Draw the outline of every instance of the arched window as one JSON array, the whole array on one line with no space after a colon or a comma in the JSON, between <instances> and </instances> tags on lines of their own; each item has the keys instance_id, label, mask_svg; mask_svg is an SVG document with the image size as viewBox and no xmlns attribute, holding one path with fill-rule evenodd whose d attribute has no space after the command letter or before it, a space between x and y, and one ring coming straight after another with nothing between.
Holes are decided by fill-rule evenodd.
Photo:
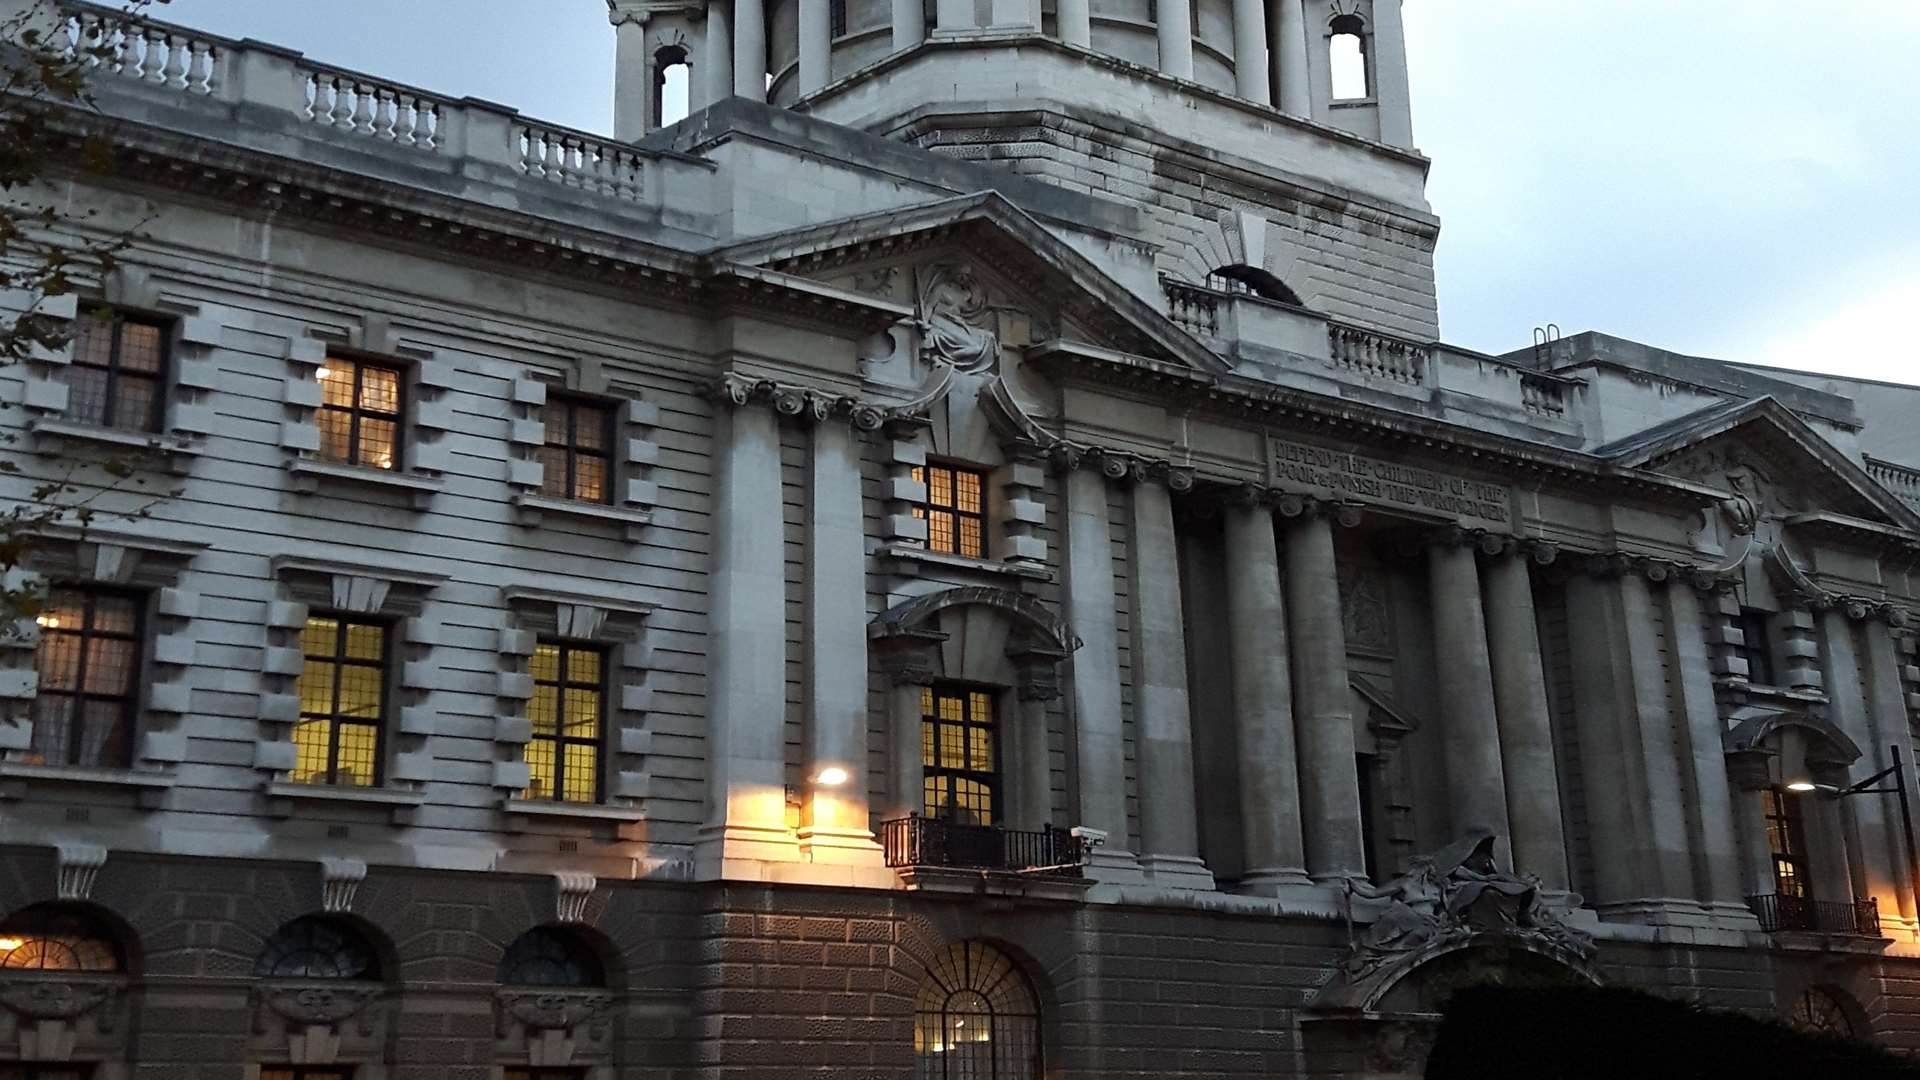
<instances>
[{"instance_id":1,"label":"arched window","mask_svg":"<svg viewBox=\"0 0 1920 1080\"><path fill-rule=\"evenodd\" d=\"M916 1001L915 1053L919 1080L1032 1080L1042 1075L1043 1058L1037 997L1027 979L1007 955L981 942L967 942L950 946L934 960L921 984Z\"/></svg>"},{"instance_id":2,"label":"arched window","mask_svg":"<svg viewBox=\"0 0 1920 1080\"><path fill-rule=\"evenodd\" d=\"M688 52L681 46L669 46L659 50L654 56L654 113L652 127L656 129L678 122L688 116L691 68Z\"/></svg>"},{"instance_id":3,"label":"arched window","mask_svg":"<svg viewBox=\"0 0 1920 1080\"><path fill-rule=\"evenodd\" d=\"M561 927L537 927L523 934L507 947L498 965L496 980L503 985L518 986L583 988L604 986L606 982L604 966L593 948L576 933Z\"/></svg>"},{"instance_id":4,"label":"arched window","mask_svg":"<svg viewBox=\"0 0 1920 1080\"><path fill-rule=\"evenodd\" d=\"M1816 987L1806 990L1795 1002L1789 1018L1791 1026L1800 1031L1822 1033L1847 1038L1855 1037L1854 1025L1845 1006L1837 994L1827 989Z\"/></svg>"},{"instance_id":5,"label":"arched window","mask_svg":"<svg viewBox=\"0 0 1920 1080\"><path fill-rule=\"evenodd\" d=\"M125 957L114 932L96 917L81 908L58 904L41 904L25 908L0 922L0 969L44 971L109 973L125 971Z\"/></svg>"},{"instance_id":6,"label":"arched window","mask_svg":"<svg viewBox=\"0 0 1920 1080\"><path fill-rule=\"evenodd\" d=\"M345 920L311 914L285 924L268 939L255 963L255 977L290 979L376 980L380 978L380 966L374 949L360 931Z\"/></svg>"},{"instance_id":7,"label":"arched window","mask_svg":"<svg viewBox=\"0 0 1920 1080\"><path fill-rule=\"evenodd\" d=\"M1358 100L1370 97L1370 91L1365 40L1366 24L1358 15L1344 14L1335 17L1330 24L1332 33L1329 58L1332 82L1332 95L1335 100Z\"/></svg>"}]
</instances>

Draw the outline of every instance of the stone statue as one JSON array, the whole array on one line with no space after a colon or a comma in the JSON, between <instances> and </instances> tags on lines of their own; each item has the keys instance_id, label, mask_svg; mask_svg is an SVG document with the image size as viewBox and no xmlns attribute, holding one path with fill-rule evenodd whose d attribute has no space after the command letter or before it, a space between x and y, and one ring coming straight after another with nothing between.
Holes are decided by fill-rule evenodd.
<instances>
[{"instance_id":1,"label":"stone statue","mask_svg":"<svg viewBox=\"0 0 1920 1080\"><path fill-rule=\"evenodd\" d=\"M1423 856L1412 859L1410 871L1381 886L1348 878L1349 914L1352 896L1390 901L1386 910L1353 945L1346 967L1354 974L1362 973L1400 956L1407 955L1448 934L1450 929L1444 885L1432 859Z\"/></svg>"},{"instance_id":2,"label":"stone statue","mask_svg":"<svg viewBox=\"0 0 1920 1080\"><path fill-rule=\"evenodd\" d=\"M917 323L922 337L921 354L932 363L949 365L962 373L976 373L991 370L999 363L1000 345L996 331L982 324L993 319L983 290L970 269L963 266L941 264L928 269L922 285Z\"/></svg>"}]
</instances>

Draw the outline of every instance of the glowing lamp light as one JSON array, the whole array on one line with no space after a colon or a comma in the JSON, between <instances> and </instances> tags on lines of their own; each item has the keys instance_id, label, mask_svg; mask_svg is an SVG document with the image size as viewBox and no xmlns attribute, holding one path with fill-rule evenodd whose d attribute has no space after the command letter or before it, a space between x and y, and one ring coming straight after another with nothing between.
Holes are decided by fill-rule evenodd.
<instances>
[{"instance_id":1,"label":"glowing lamp light","mask_svg":"<svg viewBox=\"0 0 1920 1080\"><path fill-rule=\"evenodd\" d=\"M43 614L36 618L37 624L41 627L51 629L60 627L60 621L56 616Z\"/></svg>"},{"instance_id":2,"label":"glowing lamp light","mask_svg":"<svg viewBox=\"0 0 1920 1080\"><path fill-rule=\"evenodd\" d=\"M23 947L26 943L24 939L17 937L0 937L0 952L10 952L15 951Z\"/></svg>"},{"instance_id":3,"label":"glowing lamp light","mask_svg":"<svg viewBox=\"0 0 1920 1080\"><path fill-rule=\"evenodd\" d=\"M322 366L317 371L317 378L321 380L325 380L333 376L333 372L329 368Z\"/></svg>"},{"instance_id":4,"label":"glowing lamp light","mask_svg":"<svg viewBox=\"0 0 1920 1080\"><path fill-rule=\"evenodd\" d=\"M1799 780L1786 785L1788 790L1798 793L1803 793L1812 792L1817 790L1817 785L1809 781L1803 780Z\"/></svg>"},{"instance_id":5,"label":"glowing lamp light","mask_svg":"<svg viewBox=\"0 0 1920 1080\"><path fill-rule=\"evenodd\" d=\"M821 770L813 779L814 783L822 786L835 787L843 785L850 779L848 771L842 767L830 766Z\"/></svg>"}]
</instances>

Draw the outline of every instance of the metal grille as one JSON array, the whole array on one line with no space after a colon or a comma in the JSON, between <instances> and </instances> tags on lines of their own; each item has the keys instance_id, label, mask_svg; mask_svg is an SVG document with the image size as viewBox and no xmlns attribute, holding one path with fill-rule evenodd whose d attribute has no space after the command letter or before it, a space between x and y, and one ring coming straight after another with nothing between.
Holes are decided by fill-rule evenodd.
<instances>
[{"instance_id":1,"label":"metal grille","mask_svg":"<svg viewBox=\"0 0 1920 1080\"><path fill-rule=\"evenodd\" d=\"M67 418L77 422L133 431L154 431L160 427L166 360L166 329L162 323L115 314L78 319L74 342L73 357L66 376L70 390Z\"/></svg>"},{"instance_id":2,"label":"metal grille","mask_svg":"<svg viewBox=\"0 0 1920 1080\"><path fill-rule=\"evenodd\" d=\"M373 948L355 928L343 920L321 916L303 916L283 925L268 939L256 961L253 975L264 978L374 980L381 976Z\"/></svg>"},{"instance_id":3,"label":"metal grille","mask_svg":"<svg viewBox=\"0 0 1920 1080\"><path fill-rule=\"evenodd\" d=\"M116 972L124 970L123 955L111 932L84 911L59 905L45 904L27 908L0 922L0 969L78 972Z\"/></svg>"},{"instance_id":4,"label":"metal grille","mask_svg":"<svg viewBox=\"0 0 1920 1080\"><path fill-rule=\"evenodd\" d=\"M1045 824L1040 830L1012 830L997 826L967 825L916 816L882 822L882 839L886 864L892 867L928 866L991 870L1020 871L1032 870L1065 875L1076 874L1085 858L1084 844L1069 831Z\"/></svg>"},{"instance_id":5,"label":"metal grille","mask_svg":"<svg viewBox=\"0 0 1920 1080\"><path fill-rule=\"evenodd\" d=\"M1822 988L1808 988L1796 1001L1790 1015L1790 1024L1798 1030L1826 1034L1844 1038L1853 1038L1855 1034L1854 1026L1847 1010L1835 994Z\"/></svg>"},{"instance_id":6,"label":"metal grille","mask_svg":"<svg viewBox=\"0 0 1920 1080\"><path fill-rule=\"evenodd\" d=\"M1791 896L1764 894L1747 898L1764 932L1798 932L1823 933L1876 938L1881 936L1877 902L1874 898L1844 902L1824 902Z\"/></svg>"},{"instance_id":7,"label":"metal grille","mask_svg":"<svg viewBox=\"0 0 1920 1080\"><path fill-rule=\"evenodd\" d=\"M913 509L914 516L928 520L928 550L974 558L985 558L985 518L983 497L986 481L986 473L947 466L931 465L913 469L914 480L925 485L928 493L926 503Z\"/></svg>"},{"instance_id":8,"label":"metal grille","mask_svg":"<svg viewBox=\"0 0 1920 1080\"><path fill-rule=\"evenodd\" d=\"M533 731L525 752L531 781L523 796L528 798L592 804L600 799L600 761L604 722L603 651L598 648L543 641L538 644L530 664L535 690L527 708Z\"/></svg>"},{"instance_id":9,"label":"metal grille","mask_svg":"<svg viewBox=\"0 0 1920 1080\"><path fill-rule=\"evenodd\" d=\"M542 492L551 497L603 503L610 500L612 411L610 407L591 403L576 398L551 396L543 409L546 441L537 454L543 466Z\"/></svg>"},{"instance_id":10,"label":"metal grille","mask_svg":"<svg viewBox=\"0 0 1920 1080\"><path fill-rule=\"evenodd\" d=\"M538 927L521 935L505 950L497 970L497 980L501 985L580 988L605 986L604 968L595 952L573 932L557 927Z\"/></svg>"},{"instance_id":11,"label":"metal grille","mask_svg":"<svg viewBox=\"0 0 1920 1080\"><path fill-rule=\"evenodd\" d=\"M386 710L387 652L384 625L330 616L310 616L300 638L306 663L296 685L301 704L301 718L293 730L297 761L290 777L294 782L350 786L372 786L381 782L381 735Z\"/></svg>"},{"instance_id":12,"label":"metal grille","mask_svg":"<svg viewBox=\"0 0 1920 1080\"><path fill-rule=\"evenodd\" d=\"M923 810L925 817L975 825L992 825L995 821L998 774L997 734L991 695L985 691L947 687L927 687L922 692Z\"/></svg>"},{"instance_id":13,"label":"metal grille","mask_svg":"<svg viewBox=\"0 0 1920 1080\"><path fill-rule=\"evenodd\" d=\"M129 767L136 710L141 634L141 600L135 595L99 590L63 587L52 590L37 617L40 639L36 652L39 688L33 704L32 757L40 763L117 768Z\"/></svg>"},{"instance_id":14,"label":"metal grille","mask_svg":"<svg viewBox=\"0 0 1920 1080\"><path fill-rule=\"evenodd\" d=\"M359 360L330 357L317 373L322 385L322 403L316 418L320 434L320 457L327 461L391 470L399 463L402 404L402 372L398 368Z\"/></svg>"},{"instance_id":15,"label":"metal grille","mask_svg":"<svg viewBox=\"0 0 1920 1080\"><path fill-rule=\"evenodd\" d=\"M1037 998L1025 976L1004 953L977 941L949 946L929 966L916 999L915 1052L919 1080L1034 1080L1044 1068Z\"/></svg>"}]
</instances>

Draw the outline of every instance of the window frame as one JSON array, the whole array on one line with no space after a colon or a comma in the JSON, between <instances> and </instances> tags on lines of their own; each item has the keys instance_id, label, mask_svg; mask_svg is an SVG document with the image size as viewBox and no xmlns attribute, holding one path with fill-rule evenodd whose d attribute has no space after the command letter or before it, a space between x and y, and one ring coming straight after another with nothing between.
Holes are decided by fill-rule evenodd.
<instances>
[{"instance_id":1,"label":"window frame","mask_svg":"<svg viewBox=\"0 0 1920 1080\"><path fill-rule=\"evenodd\" d=\"M61 418L70 423L118 431L154 434L163 432L173 367L172 349L176 320L164 316L148 314L112 305L100 305L90 310L82 309L75 318L67 368L105 371L103 418L96 420L75 415L72 398L75 389L70 372L65 378L69 396L68 405ZM158 364L153 372L125 368L121 363L125 327L130 324L153 328L158 334ZM152 381L153 389L145 422L136 427L115 422L116 409L121 404L114 391L124 377ZM88 324L106 323L110 333L108 361L103 365L83 359L81 346ZM105 312L104 320L93 312Z\"/></svg>"},{"instance_id":2,"label":"window frame","mask_svg":"<svg viewBox=\"0 0 1920 1080\"><path fill-rule=\"evenodd\" d=\"M1798 795L1776 785L1764 789L1763 818L1769 846L1771 873L1776 895L1808 901L1816 899L1806 846L1804 817ZM1790 872L1782 874L1783 862Z\"/></svg>"},{"instance_id":3,"label":"window frame","mask_svg":"<svg viewBox=\"0 0 1920 1080\"><path fill-rule=\"evenodd\" d=\"M75 759L85 740L73 737L77 728L83 735L85 730L81 709L70 710L67 760L38 762L49 766L128 770L133 766L144 697L143 691L148 639L148 595L141 590L63 581L48 588L47 599L60 592L72 592L83 596L83 624L78 633L39 622L47 617L45 602L36 618L40 628L34 652L37 683L30 713L36 745L47 718L42 715L42 701L62 697L79 705L91 700L120 698L123 734L110 761L87 762ZM129 641L133 647L125 695L88 694L84 689L91 643L95 640ZM72 691L46 689L42 659L49 635L79 637ZM97 634L93 626L97 600L104 597L123 598L133 605L131 634Z\"/></svg>"},{"instance_id":4,"label":"window frame","mask_svg":"<svg viewBox=\"0 0 1920 1080\"><path fill-rule=\"evenodd\" d=\"M392 620L340 611L326 610L311 612L299 631L302 671L294 686L301 710L290 734L296 749L295 769L289 771L289 782L317 787L356 790L381 788L386 781L389 719L392 711L394 664L394 625ZM377 668L378 707L372 723L358 718L342 719L340 700L342 674L348 668ZM373 773L362 785L340 783L340 740L342 724L373 729ZM326 780L298 779L293 774L299 767L299 731L304 725L323 720L328 721ZM309 713L298 685L305 676L305 662L324 658L331 666L330 712L323 714ZM380 657L375 663L348 656L348 631L354 626L377 629L381 632ZM333 653L326 658L307 653L305 635L315 619L330 619L335 623Z\"/></svg>"},{"instance_id":5,"label":"window frame","mask_svg":"<svg viewBox=\"0 0 1920 1080\"><path fill-rule=\"evenodd\" d=\"M529 701L529 735L523 757L529 767L529 787L523 790L521 797L531 801L577 806L601 805L606 801L609 721L609 673L612 651L605 643L550 636L536 637L534 659L544 647L558 649L555 681L542 680L535 669L535 660L529 660L529 673L533 683L534 695ZM567 771L565 767L565 748L570 745L592 745L594 752L593 798L585 800L567 798L564 794ZM596 733L592 739L563 735L566 691L591 689L596 698ZM532 747L539 742L549 743L553 749L550 793L544 797L534 794ZM532 701L537 699L543 687L553 688L556 692L553 734L540 734L532 716ZM569 679L569 657L577 652L595 655L598 675L591 686Z\"/></svg>"},{"instance_id":6,"label":"window frame","mask_svg":"<svg viewBox=\"0 0 1920 1080\"><path fill-rule=\"evenodd\" d=\"M1772 646L1771 621L1775 613L1762 609L1742 606L1735 622L1742 635L1743 645L1733 647L1735 654L1746 661L1748 669L1748 683L1760 686L1780 686Z\"/></svg>"},{"instance_id":7,"label":"window frame","mask_svg":"<svg viewBox=\"0 0 1920 1080\"><path fill-rule=\"evenodd\" d=\"M543 440L536 453L543 467L541 491L542 497L596 505L612 505L614 501L617 465L615 455L619 413L619 404L611 399L550 389L545 402L540 406L543 429ZM604 466L601 495L598 499L577 495L578 475L578 459L583 456L600 458ZM581 447L579 441L579 411L583 408L603 411L601 452L596 454ZM567 408L567 431L564 443L555 443L546 436L547 411L557 405ZM549 450L559 450L564 462L564 492L557 494L550 489L552 466L545 458Z\"/></svg>"},{"instance_id":8,"label":"window frame","mask_svg":"<svg viewBox=\"0 0 1920 1080\"><path fill-rule=\"evenodd\" d=\"M926 495L912 506L912 516L927 522L928 535L922 543L928 552L984 561L990 558L989 516L987 510L987 496L992 470L953 461L929 459L925 464L913 466L912 478L924 487ZM964 476L978 478L978 510L970 512L960 507L960 479ZM935 515L951 516L953 543L950 548L937 547L935 539ZM935 472L949 473L949 501L945 505L934 502ZM974 521L978 527L978 552L972 554L963 549L964 523Z\"/></svg>"},{"instance_id":9,"label":"window frame","mask_svg":"<svg viewBox=\"0 0 1920 1080\"><path fill-rule=\"evenodd\" d=\"M942 680L922 687L921 733L922 795L919 814L924 818L956 824L988 827L1005 824L1003 760L997 689L979 684ZM985 728L993 768L984 769L940 765L941 727L957 725L937 715L942 696L960 699L961 719L957 722L965 762L972 763L974 745L969 733ZM960 806L957 799L958 783L949 783L945 808L936 813L931 801L940 779L978 784L986 796L986 820L979 820L978 811ZM975 721L969 707L975 695L986 701L986 721ZM973 820L960 817L965 811Z\"/></svg>"},{"instance_id":10,"label":"window frame","mask_svg":"<svg viewBox=\"0 0 1920 1080\"><path fill-rule=\"evenodd\" d=\"M319 449L314 452L316 460L332 465L360 468L399 475L406 472L405 459L412 376L411 365L402 360L333 349L329 349L313 377L322 384L321 402L314 412L314 424L320 436ZM363 459L362 422L367 419L389 421L394 425L388 465L379 465ZM369 368L391 371L395 381L395 404L392 412L368 409L363 403L365 372ZM343 406L326 401L325 388L339 365L351 365L353 375L352 404ZM348 425L345 458L336 458L327 454L327 415L347 413Z\"/></svg>"}]
</instances>

